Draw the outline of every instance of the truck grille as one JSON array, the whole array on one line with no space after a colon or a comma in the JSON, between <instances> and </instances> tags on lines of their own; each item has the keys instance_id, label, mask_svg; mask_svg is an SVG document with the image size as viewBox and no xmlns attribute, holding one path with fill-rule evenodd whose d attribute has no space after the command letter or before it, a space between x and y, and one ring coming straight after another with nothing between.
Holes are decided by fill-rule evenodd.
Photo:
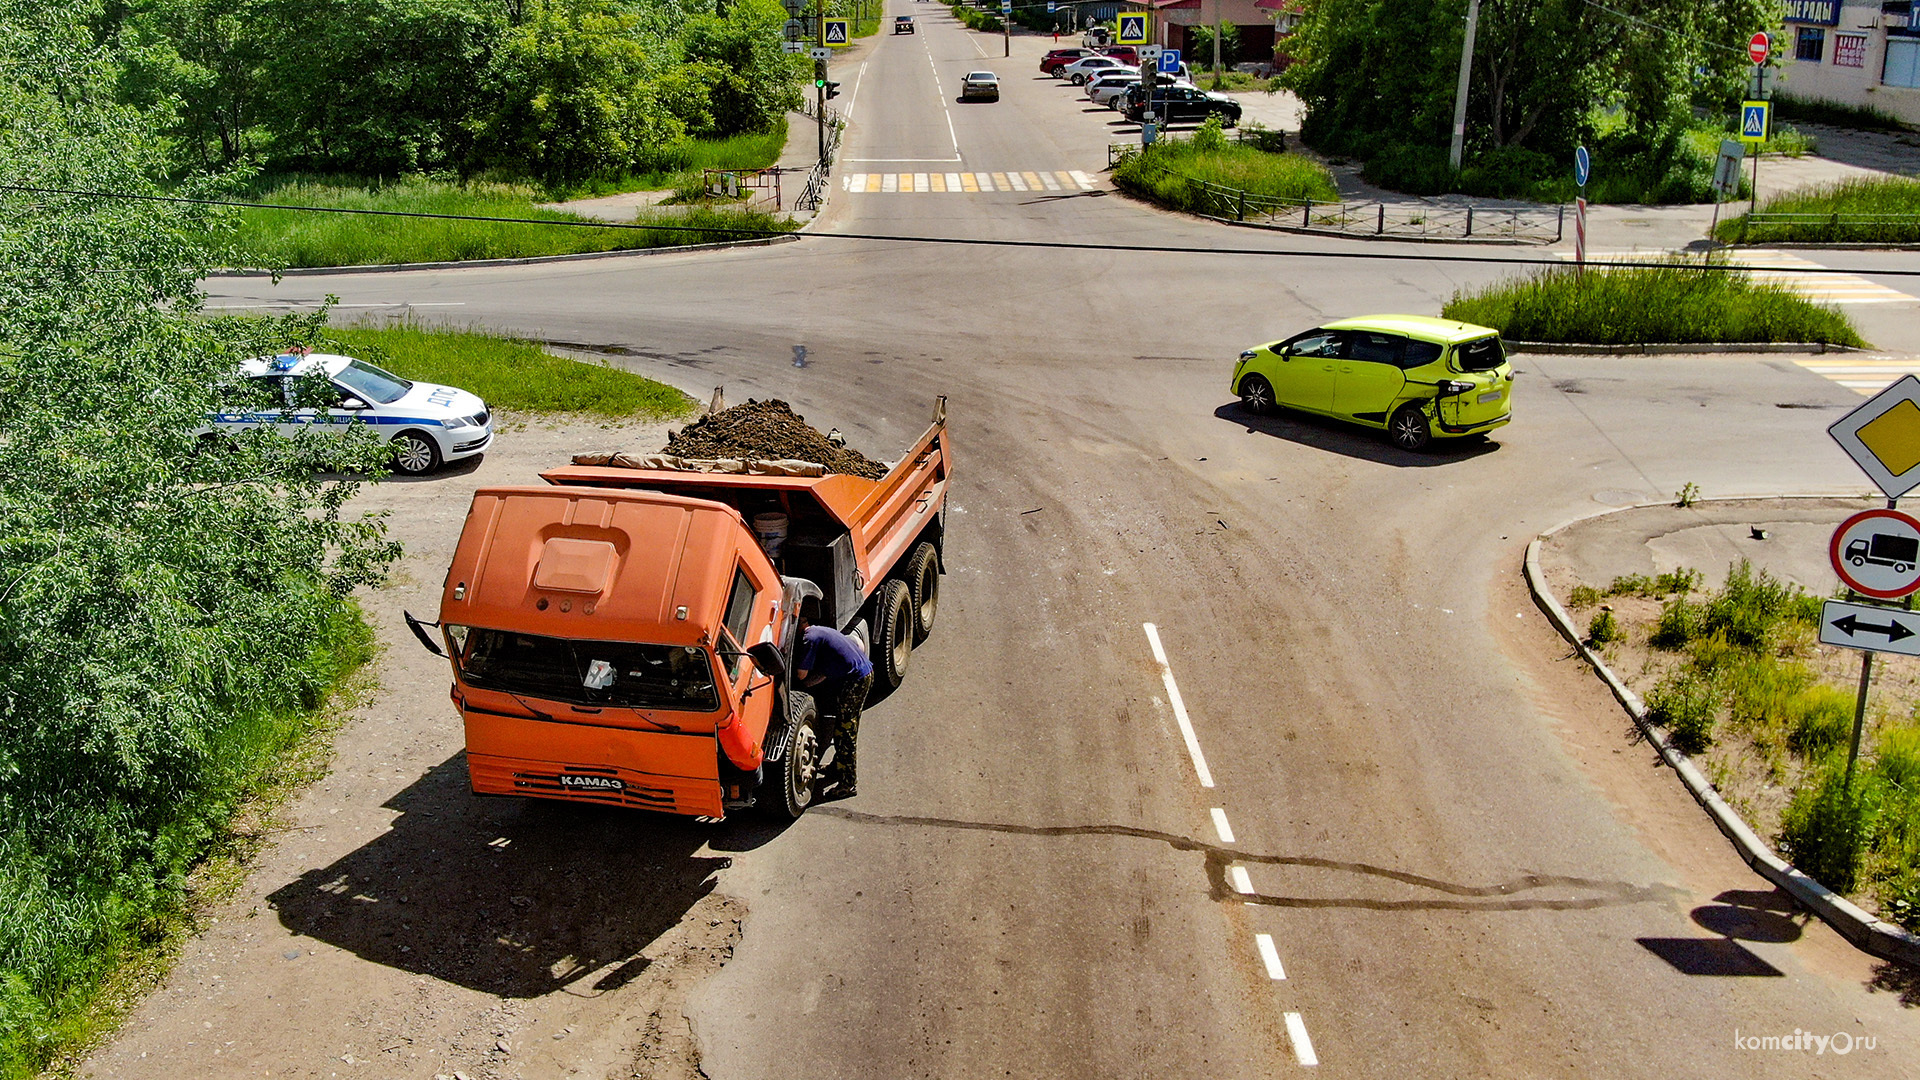
<instances>
[{"instance_id":1,"label":"truck grille","mask_svg":"<svg viewBox=\"0 0 1920 1080\"><path fill-rule=\"evenodd\" d=\"M474 791L499 795L507 793L689 815L723 816L719 786L715 781L655 776L602 766L550 766L528 769L525 762L505 763L481 758L468 758ZM572 778L601 777L621 783L622 790L600 790L562 783L562 773Z\"/></svg>"}]
</instances>

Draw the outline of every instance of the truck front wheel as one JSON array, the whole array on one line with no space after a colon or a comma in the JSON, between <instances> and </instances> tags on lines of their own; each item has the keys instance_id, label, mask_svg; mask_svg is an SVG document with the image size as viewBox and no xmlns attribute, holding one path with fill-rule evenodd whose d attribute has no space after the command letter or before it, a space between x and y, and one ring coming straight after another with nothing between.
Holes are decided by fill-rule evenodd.
<instances>
[{"instance_id":1,"label":"truck front wheel","mask_svg":"<svg viewBox=\"0 0 1920 1080\"><path fill-rule=\"evenodd\" d=\"M814 700L810 694L795 692L789 695L789 724L791 728L784 754L778 761L768 763L775 766L773 779L778 785L777 797L769 802L768 809L775 817L790 821L798 819L813 801L820 754L819 740L816 731L817 710Z\"/></svg>"},{"instance_id":2,"label":"truck front wheel","mask_svg":"<svg viewBox=\"0 0 1920 1080\"><path fill-rule=\"evenodd\" d=\"M876 683L887 692L897 688L904 679L913 647L914 629L912 594L906 583L896 579L889 579L882 586L876 598L873 665Z\"/></svg>"}]
</instances>

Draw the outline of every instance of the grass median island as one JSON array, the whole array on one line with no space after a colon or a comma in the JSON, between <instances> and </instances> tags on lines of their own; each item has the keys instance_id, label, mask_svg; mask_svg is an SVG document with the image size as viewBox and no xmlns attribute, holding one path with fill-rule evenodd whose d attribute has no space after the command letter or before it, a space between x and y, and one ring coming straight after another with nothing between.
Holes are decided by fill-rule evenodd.
<instances>
[{"instance_id":1,"label":"grass median island","mask_svg":"<svg viewBox=\"0 0 1920 1080\"><path fill-rule=\"evenodd\" d=\"M538 208L539 194L529 186L498 184L459 185L429 180L405 180L372 188L296 180L259 193L256 201L290 206L526 219L555 223L470 221L258 208L243 209L231 240L247 263L280 267L323 267L527 257L651 248L779 235L797 227L787 219L769 214L704 206L656 211L638 220L658 227L644 229L591 227L589 218Z\"/></svg>"},{"instance_id":2,"label":"grass median island","mask_svg":"<svg viewBox=\"0 0 1920 1080\"><path fill-rule=\"evenodd\" d=\"M1865 347L1850 319L1838 310L1810 302L1779 283L1758 281L1746 273L1672 261L1645 267L1590 269L1583 274L1570 267L1553 267L1524 278L1497 282L1473 293L1457 292L1442 309L1443 317L1497 328L1507 340L1591 344L1818 342Z\"/></svg>"},{"instance_id":3,"label":"grass median island","mask_svg":"<svg viewBox=\"0 0 1920 1080\"><path fill-rule=\"evenodd\" d=\"M1218 118L1211 118L1188 139L1164 138L1140 152L1129 154L1113 167L1113 177L1118 187L1169 208L1189 212L1214 212L1218 201L1205 199L1196 181L1235 191L1245 191L1253 199L1333 202L1340 198L1330 172L1319 163L1296 154L1272 153L1228 142L1221 131Z\"/></svg>"},{"instance_id":4,"label":"grass median island","mask_svg":"<svg viewBox=\"0 0 1920 1080\"><path fill-rule=\"evenodd\" d=\"M746 171L764 169L776 165L785 147L789 130L787 119L783 116L768 131L684 140L653 156L649 171L626 173L610 177L591 177L550 189L555 201L602 196L632 191L681 190L700 184L706 169Z\"/></svg>"},{"instance_id":5,"label":"grass median island","mask_svg":"<svg viewBox=\"0 0 1920 1080\"><path fill-rule=\"evenodd\" d=\"M1746 214L1721 222L1714 233L1717 240L1755 244L1778 243L1857 243L1903 245L1920 244L1920 178L1887 177L1854 180L1772 196L1757 211L1763 220L1749 221ZM1772 222L1763 219L1772 214L1806 215L1795 220Z\"/></svg>"},{"instance_id":6,"label":"grass median island","mask_svg":"<svg viewBox=\"0 0 1920 1080\"><path fill-rule=\"evenodd\" d=\"M1920 932L1920 696L1913 691L1912 659L1881 656L1860 757L1851 787L1845 783L1845 765L1853 723L1859 659L1852 651L1817 645L1821 599L1741 562L1732 566L1723 588L1702 593L1694 571L1620 579L1605 589L1579 585L1569 593L1569 604L1622 627L1605 649L1609 662L1645 695L1650 720L1665 727L1676 746L1696 757L1718 790L1762 836L1774 837L1784 856L1830 889L1875 906L1883 917Z\"/></svg>"},{"instance_id":7,"label":"grass median island","mask_svg":"<svg viewBox=\"0 0 1920 1080\"><path fill-rule=\"evenodd\" d=\"M688 414L696 403L682 391L620 369L556 356L535 342L495 334L415 323L392 326L356 326L328 328L327 334L347 353L365 359L406 378L457 386L477 394L493 409L553 413L584 413L599 417L663 419Z\"/></svg>"}]
</instances>

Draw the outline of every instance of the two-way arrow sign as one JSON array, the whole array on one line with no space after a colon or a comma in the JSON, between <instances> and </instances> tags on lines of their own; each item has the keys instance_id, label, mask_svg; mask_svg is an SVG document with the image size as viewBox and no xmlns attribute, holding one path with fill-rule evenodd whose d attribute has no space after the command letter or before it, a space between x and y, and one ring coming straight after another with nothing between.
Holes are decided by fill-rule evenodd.
<instances>
[{"instance_id":1,"label":"two-way arrow sign","mask_svg":"<svg viewBox=\"0 0 1920 1080\"><path fill-rule=\"evenodd\" d=\"M1920 656L1920 613L1838 601L1826 601L1823 606L1819 639L1822 643L1863 650Z\"/></svg>"}]
</instances>

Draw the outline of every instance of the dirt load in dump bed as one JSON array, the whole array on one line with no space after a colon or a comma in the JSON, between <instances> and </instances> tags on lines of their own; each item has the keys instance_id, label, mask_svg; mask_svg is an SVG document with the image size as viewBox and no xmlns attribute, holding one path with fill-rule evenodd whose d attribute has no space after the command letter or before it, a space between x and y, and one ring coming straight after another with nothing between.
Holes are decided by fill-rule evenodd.
<instances>
[{"instance_id":1,"label":"dirt load in dump bed","mask_svg":"<svg viewBox=\"0 0 1920 1080\"><path fill-rule=\"evenodd\" d=\"M671 436L662 452L682 457L703 459L728 458L793 459L821 464L828 473L848 474L876 480L885 476L888 468L847 447L834 445L827 436L807 424L783 400L751 401L707 415Z\"/></svg>"}]
</instances>

